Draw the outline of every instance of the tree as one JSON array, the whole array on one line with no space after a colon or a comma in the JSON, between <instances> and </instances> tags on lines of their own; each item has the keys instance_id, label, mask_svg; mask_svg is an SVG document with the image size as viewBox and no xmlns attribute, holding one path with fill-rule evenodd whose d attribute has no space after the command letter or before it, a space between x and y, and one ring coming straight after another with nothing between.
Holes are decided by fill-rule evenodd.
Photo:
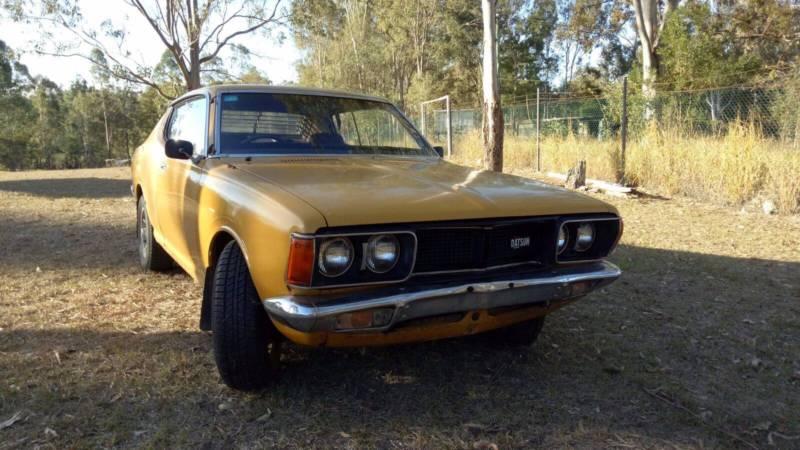
<instances>
[{"instance_id":1,"label":"tree","mask_svg":"<svg viewBox=\"0 0 800 450\"><path fill-rule=\"evenodd\" d=\"M477 107L480 103L480 74L481 24L479 3L472 0L412 0L401 2L386 0L296 0L292 2L291 22L296 44L305 54L298 66L299 84L359 90L392 98L409 111L421 101L447 94L462 104Z\"/></svg>"},{"instance_id":2,"label":"tree","mask_svg":"<svg viewBox=\"0 0 800 450\"><path fill-rule=\"evenodd\" d=\"M61 138L63 127L63 112L61 102L61 91L57 84L48 79L40 77L37 81L31 100L36 111L36 118L32 125L33 129L30 145L30 149L35 168L53 168L55 164L55 158L57 154L62 153L62 142Z\"/></svg>"},{"instance_id":3,"label":"tree","mask_svg":"<svg viewBox=\"0 0 800 450\"><path fill-rule=\"evenodd\" d=\"M496 8L497 0L482 0L483 28L483 134L485 158L485 166L490 170L502 172L503 166L503 139L504 131L503 116L500 101L498 76L497 72L496 35Z\"/></svg>"},{"instance_id":4,"label":"tree","mask_svg":"<svg viewBox=\"0 0 800 450\"><path fill-rule=\"evenodd\" d=\"M526 2L522 0L511 0L498 7L499 73L500 82L503 87L503 96L514 98L534 92L536 88L546 86L547 81L554 72L558 61L552 49L558 17L556 0L545 0L533 2Z\"/></svg>"},{"instance_id":5,"label":"tree","mask_svg":"<svg viewBox=\"0 0 800 450\"><path fill-rule=\"evenodd\" d=\"M159 38L179 73L185 90L195 89L203 85L203 75L221 63L218 59L224 50L249 54L246 48L236 44L237 38L247 34L267 31L284 18L278 8L282 0L202 0L152 0L123 0L126 4L143 17L150 28ZM164 97L171 98L175 95L164 90L154 78L156 74L152 68L134 59L128 48L128 33L124 26L118 26L110 19L104 22L100 31L87 29L78 4L74 1L40 0L10 0L7 7L16 19L42 23L43 37L36 47L41 53L84 58L115 78L127 82L150 87ZM54 24L76 41L65 46L63 36L55 37L50 30Z\"/></svg>"},{"instance_id":6,"label":"tree","mask_svg":"<svg viewBox=\"0 0 800 450\"><path fill-rule=\"evenodd\" d=\"M238 78L242 83L255 84L272 84L268 77L261 72L256 68L251 66Z\"/></svg>"},{"instance_id":7,"label":"tree","mask_svg":"<svg viewBox=\"0 0 800 450\"><path fill-rule=\"evenodd\" d=\"M28 156L27 147L31 137L32 129L31 124L35 119L35 112L31 102L26 94L32 88L32 81L27 68L19 62L15 52L0 40L0 131L0 166L10 170L18 170L26 167Z\"/></svg>"},{"instance_id":8,"label":"tree","mask_svg":"<svg viewBox=\"0 0 800 450\"><path fill-rule=\"evenodd\" d=\"M658 52L660 43L661 33L667 17L671 11L678 7L680 0L665 0L662 8L660 0L632 0L634 6L636 27L641 49L642 79L642 93L648 101L652 101L656 93L655 89L659 68L659 57Z\"/></svg>"}]
</instances>

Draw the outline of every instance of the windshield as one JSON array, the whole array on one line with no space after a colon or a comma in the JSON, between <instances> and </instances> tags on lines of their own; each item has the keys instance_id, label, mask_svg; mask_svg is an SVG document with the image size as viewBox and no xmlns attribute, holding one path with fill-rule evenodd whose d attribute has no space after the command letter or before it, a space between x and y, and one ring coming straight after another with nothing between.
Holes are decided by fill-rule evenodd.
<instances>
[{"instance_id":1,"label":"windshield","mask_svg":"<svg viewBox=\"0 0 800 450\"><path fill-rule=\"evenodd\" d=\"M433 151L421 136L391 104L375 101L311 95L259 93L228 93L221 96L220 136L218 152L224 154L359 154L418 156L436 156Z\"/></svg>"}]
</instances>

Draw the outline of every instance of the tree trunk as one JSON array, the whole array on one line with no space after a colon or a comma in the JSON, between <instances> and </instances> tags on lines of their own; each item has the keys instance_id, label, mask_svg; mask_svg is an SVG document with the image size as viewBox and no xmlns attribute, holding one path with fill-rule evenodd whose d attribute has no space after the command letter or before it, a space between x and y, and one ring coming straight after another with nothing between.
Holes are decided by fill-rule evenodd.
<instances>
[{"instance_id":1,"label":"tree trunk","mask_svg":"<svg viewBox=\"0 0 800 450\"><path fill-rule=\"evenodd\" d=\"M642 52L642 92L648 103L646 110L647 119L653 115L652 103L656 95L656 84L659 67L658 48L659 40L667 15L678 6L680 0L665 0L663 14L659 14L659 0L632 0L634 6L637 32Z\"/></svg>"},{"instance_id":2,"label":"tree trunk","mask_svg":"<svg viewBox=\"0 0 800 450\"><path fill-rule=\"evenodd\" d=\"M484 163L486 168L493 171L502 172L503 166L503 140L504 130L503 117L499 94L499 84L497 71L496 36L496 0L482 0L483 28L483 135L485 156Z\"/></svg>"},{"instance_id":3,"label":"tree trunk","mask_svg":"<svg viewBox=\"0 0 800 450\"><path fill-rule=\"evenodd\" d=\"M655 50L655 44L658 37L654 34L658 28L658 0L634 0L635 11L636 15L637 33L640 41L642 54L642 75L643 83L642 90L646 99L651 100L655 95L655 89L654 85L656 78L658 65Z\"/></svg>"},{"instance_id":4,"label":"tree trunk","mask_svg":"<svg viewBox=\"0 0 800 450\"><path fill-rule=\"evenodd\" d=\"M103 93L102 96L103 119L104 123L105 139L106 146L107 158L111 158L112 153L111 150L111 139L109 131L109 127L107 113L106 102L105 97L105 93Z\"/></svg>"},{"instance_id":5,"label":"tree trunk","mask_svg":"<svg viewBox=\"0 0 800 450\"><path fill-rule=\"evenodd\" d=\"M197 0L193 0L187 3L190 19L188 25L187 35L189 38L189 70L187 82L187 90L190 91L202 87L200 75L200 45L201 35L200 37L201 26L198 15L198 7Z\"/></svg>"}]
</instances>

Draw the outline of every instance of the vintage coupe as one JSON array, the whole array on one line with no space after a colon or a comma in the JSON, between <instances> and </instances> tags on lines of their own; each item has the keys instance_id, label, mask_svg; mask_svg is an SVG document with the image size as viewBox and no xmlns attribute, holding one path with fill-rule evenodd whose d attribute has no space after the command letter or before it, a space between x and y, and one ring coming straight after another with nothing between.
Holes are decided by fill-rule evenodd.
<instances>
[{"instance_id":1,"label":"vintage coupe","mask_svg":"<svg viewBox=\"0 0 800 450\"><path fill-rule=\"evenodd\" d=\"M137 201L137 228L140 262L146 270L161 270L178 265L204 286L199 327L212 331L215 359L223 381L235 389L257 389L274 377L283 338L308 346L365 346L429 340L492 331L497 339L508 344L530 344L538 337L546 314L618 278L621 270L603 259L614 249L622 233L622 221L614 207L589 197L524 178L459 166L441 159L442 148L431 146L400 111L386 100L359 94L296 88L240 85L210 87L192 91L173 102L143 145L136 150L132 162L132 189Z\"/></svg>"}]
</instances>

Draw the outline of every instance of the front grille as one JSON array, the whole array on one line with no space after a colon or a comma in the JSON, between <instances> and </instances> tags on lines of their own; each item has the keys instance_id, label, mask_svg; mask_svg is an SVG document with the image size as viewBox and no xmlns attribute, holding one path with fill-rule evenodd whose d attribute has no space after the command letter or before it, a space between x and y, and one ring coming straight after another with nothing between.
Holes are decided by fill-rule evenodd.
<instances>
[{"instance_id":1,"label":"front grille","mask_svg":"<svg viewBox=\"0 0 800 450\"><path fill-rule=\"evenodd\" d=\"M532 263L546 264L553 261L556 227L555 220L549 219L498 221L490 225L459 225L423 228L416 229L418 242L416 263L414 273L423 273L483 269L511 264Z\"/></svg>"}]
</instances>

